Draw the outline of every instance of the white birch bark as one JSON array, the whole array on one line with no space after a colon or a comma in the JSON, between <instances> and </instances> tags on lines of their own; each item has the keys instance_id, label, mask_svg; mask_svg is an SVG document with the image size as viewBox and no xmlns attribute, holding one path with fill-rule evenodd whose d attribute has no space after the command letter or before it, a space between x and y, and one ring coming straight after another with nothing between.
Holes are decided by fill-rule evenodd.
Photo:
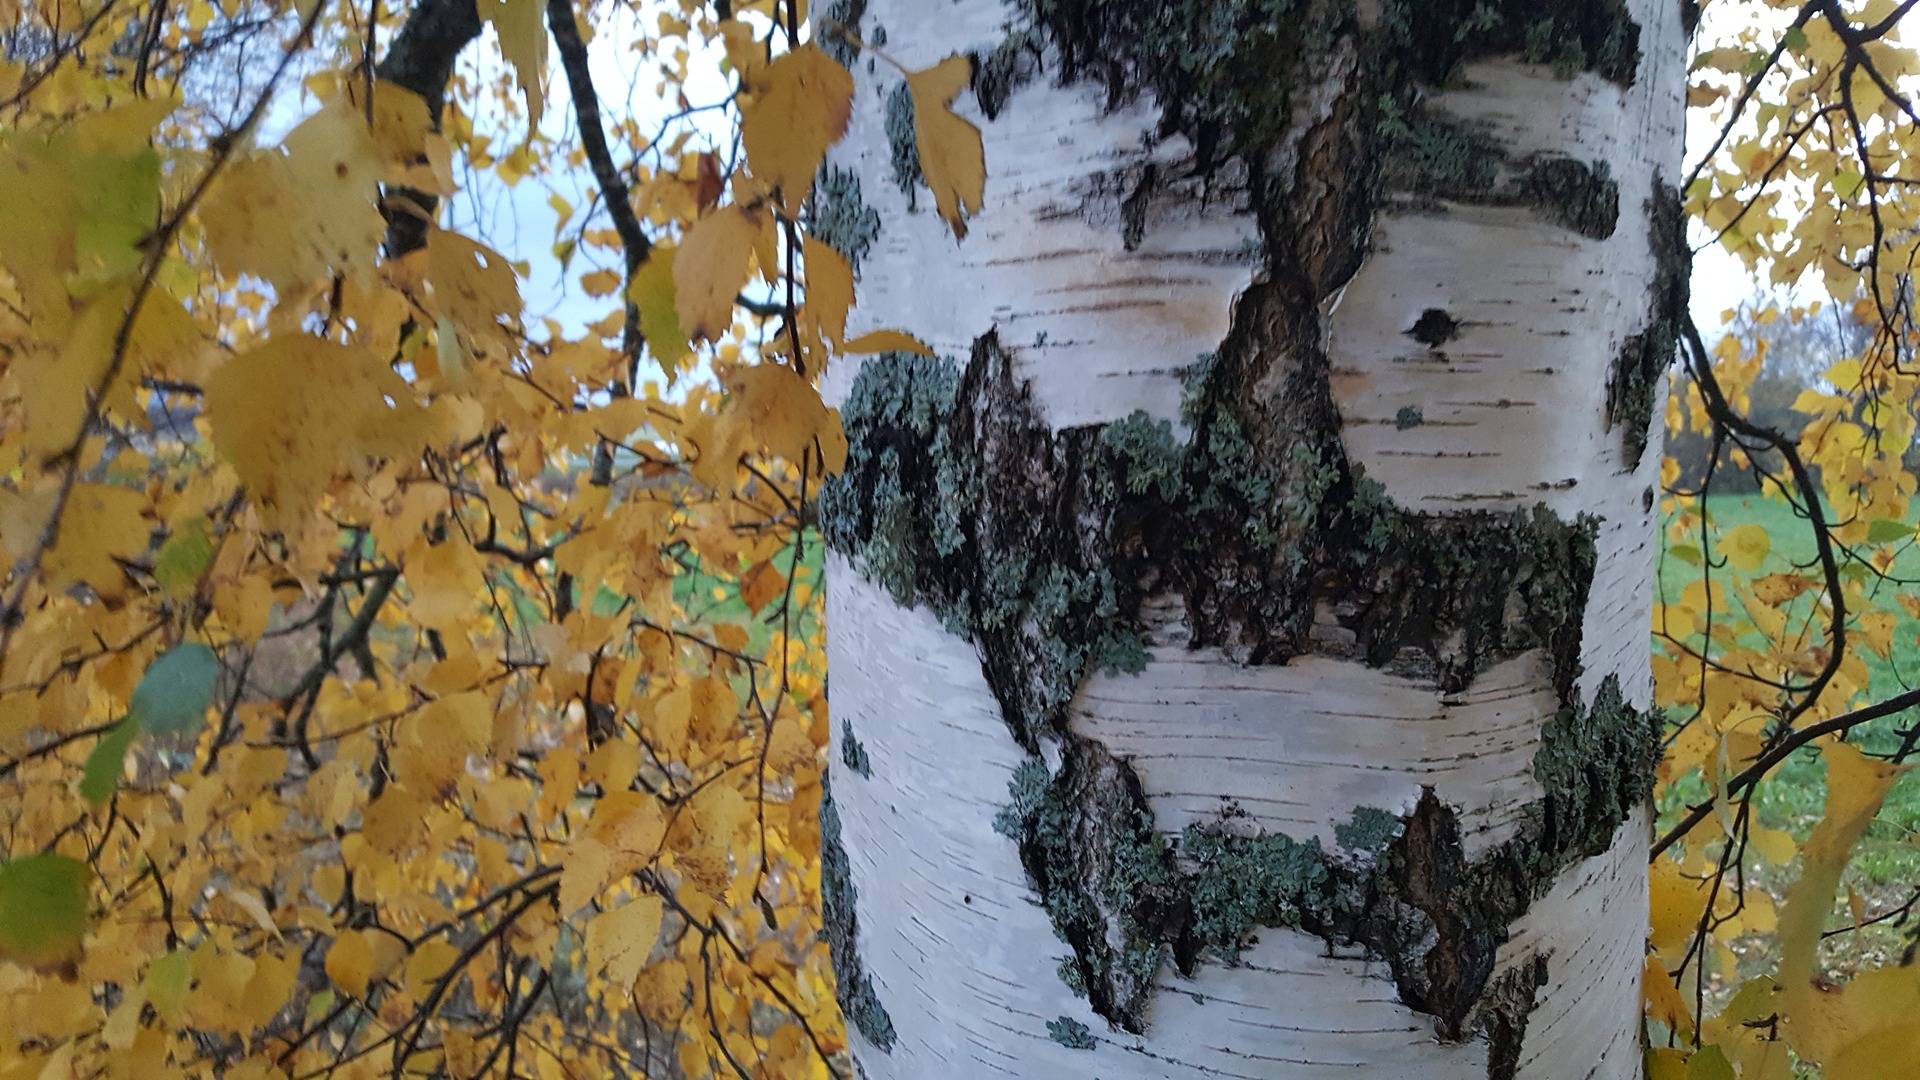
<instances>
[{"instance_id":1,"label":"white birch bark","mask_svg":"<svg viewBox=\"0 0 1920 1080\"><path fill-rule=\"evenodd\" d=\"M833 792L857 897L858 953L898 1037L888 1051L849 1031L865 1077L1157 1077L1488 1076L1485 1039L1441 1040L1430 1017L1405 1005L1380 960L1293 929L1264 929L1235 965L1204 961L1189 979L1163 965L1141 1035L1113 1028L1055 973L1065 953L1014 848L992 825L1025 752L1010 734L974 647L923 607L905 609L842 556L828 560L828 625L836 747L851 729L871 759L869 778L836 767ZM1655 269L1647 214L1657 175L1678 168L1683 29L1677 0L1631 0L1641 64L1630 88L1586 72L1568 78L1509 57L1470 62L1459 85L1427 99L1438 113L1481 129L1513 158L1547 151L1603 165L1619 187L1619 221L1604 240L1551 225L1534 208L1403 201L1379 208L1366 261L1322 319L1346 452L1405 509L1425 513L1545 505L1563 518L1598 517L1597 564L1583 621L1577 694L1587 703L1611 674L1636 706L1648 703L1647 625L1658 430L1641 460L1628 462L1603 408L1609 371L1627 338L1644 328ZM983 129L989 173L985 210L956 244L921 188L913 201L890 181L883 101L899 74L861 58L853 126L834 161L856 171L882 226L862 269L857 328L905 328L953 357L994 329L1056 431L1145 412L1180 424L1180 365L1217 347L1255 270L1256 226L1231 188L1161 190L1135 249L1123 246L1118 175L1154 157L1171 164L1190 150L1178 136L1142 148L1160 110L1150 95L1113 111L1099 85L1041 77L1018 87L992 122L964 94L955 108ZM1324 654L1253 667L1190 643L1181 605L1163 597L1142 611L1152 658L1142 674L1089 677L1069 708L1072 730L1133 764L1159 829L1170 836L1235 804L1250 827L1328 842L1358 806L1409 812L1427 788L1458 811L1469 857L1513 837L1519 809L1543 795L1532 762L1557 701L1547 658L1535 652L1500 660L1460 691ZM1605 853L1568 866L1515 925L1499 954L1501 971L1546 955L1548 975L1528 1022L1517 1074L1528 1077L1625 1077L1639 1074L1639 977L1645 921L1645 818L1633 818ZM990 52L1014 14L996 0L869 0L862 34L884 26L886 54L915 69L958 51ZM1426 309L1447 311L1459 333L1436 352L1407 334ZM1096 1045L1074 1049L1049 1036L1049 1021L1084 1023ZM858 365L846 362L828 378L829 399L845 393Z\"/></svg>"}]
</instances>

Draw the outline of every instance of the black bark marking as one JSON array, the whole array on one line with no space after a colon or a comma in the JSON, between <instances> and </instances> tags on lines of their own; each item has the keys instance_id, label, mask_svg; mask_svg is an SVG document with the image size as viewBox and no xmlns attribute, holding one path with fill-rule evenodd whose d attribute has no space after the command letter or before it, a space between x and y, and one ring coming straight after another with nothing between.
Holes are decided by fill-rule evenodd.
<instances>
[{"instance_id":1,"label":"black bark marking","mask_svg":"<svg viewBox=\"0 0 1920 1080\"><path fill-rule=\"evenodd\" d=\"M1443 309L1429 308L1424 310L1411 328L1406 333L1425 346L1436 349L1441 347L1458 337L1460 324Z\"/></svg>"}]
</instances>

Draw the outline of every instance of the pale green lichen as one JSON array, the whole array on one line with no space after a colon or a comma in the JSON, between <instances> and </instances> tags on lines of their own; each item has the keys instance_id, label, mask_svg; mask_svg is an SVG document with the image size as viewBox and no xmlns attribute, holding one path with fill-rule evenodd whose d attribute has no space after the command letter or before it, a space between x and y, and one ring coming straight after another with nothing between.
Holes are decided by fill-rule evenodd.
<instances>
[{"instance_id":1,"label":"pale green lichen","mask_svg":"<svg viewBox=\"0 0 1920 1080\"><path fill-rule=\"evenodd\" d=\"M910 207L914 198L916 186L924 181L919 155L914 113L914 101L908 86L903 80L887 96L884 130L889 147L893 179L903 193L908 194Z\"/></svg>"},{"instance_id":2,"label":"pale green lichen","mask_svg":"<svg viewBox=\"0 0 1920 1080\"><path fill-rule=\"evenodd\" d=\"M1046 1025L1049 1036L1052 1040L1070 1049L1088 1050L1095 1049L1098 1044L1090 1029L1083 1023L1063 1015L1054 1020L1048 1021Z\"/></svg>"},{"instance_id":3,"label":"pale green lichen","mask_svg":"<svg viewBox=\"0 0 1920 1080\"><path fill-rule=\"evenodd\" d=\"M811 235L832 247L846 258L857 276L880 230L881 222L879 214L863 201L858 173L835 166L828 166L823 171L815 188L808 231Z\"/></svg>"},{"instance_id":4,"label":"pale green lichen","mask_svg":"<svg viewBox=\"0 0 1920 1080\"><path fill-rule=\"evenodd\" d=\"M865 14L868 0L831 0L816 11L815 18L818 31L817 36L822 49L844 67L851 68L860 51L857 41L860 23Z\"/></svg>"},{"instance_id":5,"label":"pale green lichen","mask_svg":"<svg viewBox=\"0 0 1920 1080\"><path fill-rule=\"evenodd\" d=\"M857 946L856 890L843 843L841 821L831 793L830 778L823 778L820 811L821 843L821 887L823 914L821 935L827 942L836 977L836 995L846 1020L880 1050L889 1053L897 1037L893 1023L860 959Z\"/></svg>"}]
</instances>

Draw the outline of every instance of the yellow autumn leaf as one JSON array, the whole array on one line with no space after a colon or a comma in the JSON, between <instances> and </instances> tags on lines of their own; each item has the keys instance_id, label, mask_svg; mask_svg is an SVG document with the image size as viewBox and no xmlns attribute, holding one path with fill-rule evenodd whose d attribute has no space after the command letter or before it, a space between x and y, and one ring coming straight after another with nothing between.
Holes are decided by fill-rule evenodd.
<instances>
[{"instance_id":1,"label":"yellow autumn leaf","mask_svg":"<svg viewBox=\"0 0 1920 1080\"><path fill-rule=\"evenodd\" d=\"M258 274L284 294L312 285L334 272L368 275L386 227L375 202L383 169L381 153L362 115L343 97L327 105L289 132L280 149L256 152L226 168L207 197L199 213L214 258L225 270Z\"/></svg>"},{"instance_id":2,"label":"yellow autumn leaf","mask_svg":"<svg viewBox=\"0 0 1920 1080\"><path fill-rule=\"evenodd\" d=\"M1913 1074L1915 1063L1920 1061L1920 1021L1890 1025L1857 1038L1839 1049L1825 1065L1821 1075L1827 1080L1908 1080Z\"/></svg>"},{"instance_id":3,"label":"yellow autumn leaf","mask_svg":"<svg viewBox=\"0 0 1920 1080\"><path fill-rule=\"evenodd\" d=\"M843 342L848 311L855 299L855 289L851 266L843 255L826 243L810 236L804 240L803 255L806 272L806 294L802 317L824 339L837 346Z\"/></svg>"},{"instance_id":4,"label":"yellow autumn leaf","mask_svg":"<svg viewBox=\"0 0 1920 1080\"><path fill-rule=\"evenodd\" d=\"M382 360L363 350L308 335L283 334L226 362L207 383L206 407L216 447L232 462L242 479L282 524L310 512L333 478L362 469L369 459L417 450L428 434L424 416L409 388Z\"/></svg>"},{"instance_id":5,"label":"yellow autumn leaf","mask_svg":"<svg viewBox=\"0 0 1920 1080\"><path fill-rule=\"evenodd\" d=\"M1649 955L1646 960L1642 980L1643 994L1650 1014L1674 1031L1683 1035L1690 1035L1694 1026L1692 1012L1673 980L1656 956Z\"/></svg>"},{"instance_id":6,"label":"yellow autumn leaf","mask_svg":"<svg viewBox=\"0 0 1920 1080\"><path fill-rule=\"evenodd\" d=\"M631 987L657 940L664 910L661 898L649 894L636 897L619 907L596 916L586 926L585 942L588 975L601 975L616 987Z\"/></svg>"},{"instance_id":7,"label":"yellow autumn leaf","mask_svg":"<svg viewBox=\"0 0 1920 1080\"><path fill-rule=\"evenodd\" d=\"M880 330L861 335L844 343L841 351L852 354L863 354L901 352L930 357L936 355L931 347L904 332L892 330Z\"/></svg>"},{"instance_id":8,"label":"yellow autumn leaf","mask_svg":"<svg viewBox=\"0 0 1920 1080\"><path fill-rule=\"evenodd\" d=\"M693 224L672 259L675 310L680 326L691 340L718 340L731 324L735 299L749 278L750 263L765 214L736 205L719 208Z\"/></svg>"},{"instance_id":9,"label":"yellow autumn leaf","mask_svg":"<svg viewBox=\"0 0 1920 1080\"><path fill-rule=\"evenodd\" d=\"M1658 953L1678 953L1696 931L1707 900L1707 893L1703 883L1683 874L1681 867L1669 859L1657 859L1650 867L1651 944Z\"/></svg>"},{"instance_id":10,"label":"yellow autumn leaf","mask_svg":"<svg viewBox=\"0 0 1920 1080\"><path fill-rule=\"evenodd\" d=\"M477 6L479 15L494 27L500 43L501 52L513 69L527 105L527 129L529 143L538 130L542 112L544 95L543 80L549 48L547 30L543 18L546 6L541 0L478 0Z\"/></svg>"},{"instance_id":11,"label":"yellow autumn leaf","mask_svg":"<svg viewBox=\"0 0 1920 1080\"><path fill-rule=\"evenodd\" d=\"M976 126L952 112L949 103L972 82L972 60L956 53L929 69L908 74L907 81L914 105L915 136L923 175L935 197L937 209L957 238L964 238L967 230L966 218L981 210L986 172L982 137Z\"/></svg>"},{"instance_id":12,"label":"yellow autumn leaf","mask_svg":"<svg viewBox=\"0 0 1920 1080\"><path fill-rule=\"evenodd\" d=\"M611 269L600 269L583 274L580 280L583 289L589 296L598 298L611 295L620 289L621 280L619 272Z\"/></svg>"},{"instance_id":13,"label":"yellow autumn leaf","mask_svg":"<svg viewBox=\"0 0 1920 1080\"><path fill-rule=\"evenodd\" d=\"M753 174L778 192L782 208L789 218L797 216L829 146L843 135L849 121L854 84L846 69L810 42L786 52L755 73L749 98L741 105L741 137Z\"/></svg>"},{"instance_id":14,"label":"yellow autumn leaf","mask_svg":"<svg viewBox=\"0 0 1920 1080\"><path fill-rule=\"evenodd\" d=\"M373 972L374 958L371 945L363 932L349 931L336 936L326 953L323 966L329 980L354 997L364 997Z\"/></svg>"},{"instance_id":15,"label":"yellow autumn leaf","mask_svg":"<svg viewBox=\"0 0 1920 1080\"><path fill-rule=\"evenodd\" d=\"M1721 537L1720 548L1731 565L1744 572L1752 572L1762 565L1771 550L1770 539L1765 529L1757 524L1747 523L1726 531Z\"/></svg>"},{"instance_id":16,"label":"yellow autumn leaf","mask_svg":"<svg viewBox=\"0 0 1920 1080\"><path fill-rule=\"evenodd\" d=\"M1891 787L1909 768L1869 758L1852 745L1838 742L1825 745L1820 756L1828 768L1825 814L1802 848L1802 871L1779 918L1778 941L1782 979L1782 1028L1788 1042L1800 1057L1817 1063L1833 1055L1839 1048L1920 1008L1920 969L1886 968L1858 977L1845 987L1833 988L1818 980L1817 951L1850 852L1880 809Z\"/></svg>"},{"instance_id":17,"label":"yellow autumn leaf","mask_svg":"<svg viewBox=\"0 0 1920 1080\"><path fill-rule=\"evenodd\" d=\"M118 560L136 555L146 548L148 528L142 515L146 502L143 492L110 484L89 483L76 485L70 495L55 546L45 555L45 572L56 587L84 582L103 595L118 596L124 589L127 581Z\"/></svg>"},{"instance_id":18,"label":"yellow autumn leaf","mask_svg":"<svg viewBox=\"0 0 1920 1080\"><path fill-rule=\"evenodd\" d=\"M792 463L801 462L803 454L818 445L828 471L839 471L845 460L845 442L837 416L822 403L817 389L785 366L774 362L740 367L726 377L733 402L723 418L722 440L731 446L760 446Z\"/></svg>"}]
</instances>

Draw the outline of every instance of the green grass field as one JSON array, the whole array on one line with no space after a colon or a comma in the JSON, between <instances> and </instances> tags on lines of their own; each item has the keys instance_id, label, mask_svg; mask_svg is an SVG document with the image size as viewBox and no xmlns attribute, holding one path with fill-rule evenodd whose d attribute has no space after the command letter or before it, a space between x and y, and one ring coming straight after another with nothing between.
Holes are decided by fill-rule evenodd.
<instances>
[{"instance_id":1,"label":"green grass field","mask_svg":"<svg viewBox=\"0 0 1920 1080\"><path fill-rule=\"evenodd\" d=\"M1901 904L1920 886L1920 781L1908 776L1895 786L1880 815L1856 850L1845 884L1859 893L1870 915ZM1748 576L1756 577L1815 565L1815 545L1809 525L1782 501L1756 496L1721 495L1708 499L1707 516L1720 531L1748 523L1759 524L1768 532L1772 548L1764 564ZM1824 771L1817 754L1809 749L1794 756L1761 785L1754 801L1758 824L1785 830L1803 841L1821 816L1825 794ZM1860 651L1872 678L1866 704L1920 684L1920 621L1909 616L1892 598L1900 585L1883 581L1870 588L1878 609L1898 614L1890 658ZM1896 959L1909 939L1905 928L1884 924L1832 939L1827 959L1839 973ZM1898 744L1901 730L1920 721L1913 713L1884 718L1859 727L1851 739L1864 749L1886 751ZM1703 569L1669 554L1661 559L1658 570L1661 595L1674 599ZM1798 869L1762 867L1754 877L1778 901L1783 901ZM1704 795L1704 784L1678 784L1661 806L1663 818L1670 820L1682 800L1692 801ZM1920 551L1910 544L1893 563L1893 575L1920 579ZM1743 964L1764 971L1767 960L1763 946L1741 952ZM1740 574L1727 566L1714 570L1715 576Z\"/></svg>"}]
</instances>

